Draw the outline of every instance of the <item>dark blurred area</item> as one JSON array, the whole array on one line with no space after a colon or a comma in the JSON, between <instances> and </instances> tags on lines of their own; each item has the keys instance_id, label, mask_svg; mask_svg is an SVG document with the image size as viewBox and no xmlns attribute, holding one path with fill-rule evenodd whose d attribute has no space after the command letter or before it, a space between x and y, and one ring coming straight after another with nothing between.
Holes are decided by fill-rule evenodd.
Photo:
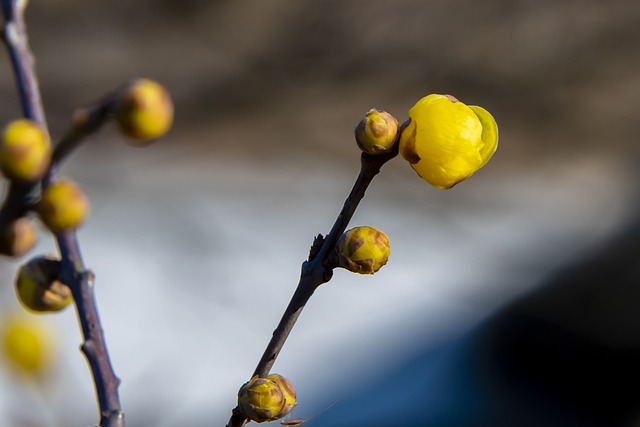
<instances>
[{"instance_id":1,"label":"dark blurred area","mask_svg":"<svg viewBox=\"0 0 640 427\"><path fill-rule=\"evenodd\" d=\"M640 155L640 2L633 0L485 0L315 0L139 0L134 2L62 0L30 3L27 21L52 134L61 136L75 107L91 102L133 77L149 77L164 83L175 98L176 123L169 137L142 151L123 146L111 127L93 138L64 169L87 187L95 212L83 239L103 292L100 304L116 371L123 379L122 397L129 426L184 426L224 425L238 387L253 368L296 282L299 267L314 233L327 232L357 172L358 155L351 131L369 107L385 109L402 121L411 105L427 93L449 93L466 103L484 106L497 118L501 146L487 167L449 193L429 188L400 159L385 167L356 218L384 229L392 239L392 259L371 286L339 274L328 288L320 290L284 349L277 368L293 372L301 401L296 417L309 417L308 426L528 426L637 427L639 421L640 291L637 162ZM92 391L86 377L74 378L67 400L82 402L79 416L71 404L51 410L50 426L93 423ZM0 55L0 116L5 123L20 114L7 57ZM266 302L259 331L247 315L237 316L249 299ZM121 288L109 275L133 270ZM3 283L1 311L11 298L9 283ZM2 261L3 282L10 282L13 266ZM156 285L164 304L148 304ZM247 244L260 256L247 266ZM123 294L137 310L120 310ZM75 352L79 337L67 339Z\"/></svg>"}]
</instances>

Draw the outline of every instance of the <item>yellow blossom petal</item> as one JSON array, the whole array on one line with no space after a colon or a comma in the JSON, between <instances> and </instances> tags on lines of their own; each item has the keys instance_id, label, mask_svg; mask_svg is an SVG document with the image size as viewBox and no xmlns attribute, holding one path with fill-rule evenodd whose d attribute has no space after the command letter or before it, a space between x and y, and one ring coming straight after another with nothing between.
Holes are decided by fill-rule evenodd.
<instances>
[{"instance_id":1,"label":"yellow blossom petal","mask_svg":"<svg viewBox=\"0 0 640 427\"><path fill-rule=\"evenodd\" d=\"M497 148L498 135L496 122L488 112L480 107L474 106L470 107L450 96L433 94L420 99L408 113L411 121L401 133L399 151L419 175L433 186L443 189L448 189L467 178L487 163Z\"/></svg>"}]
</instances>

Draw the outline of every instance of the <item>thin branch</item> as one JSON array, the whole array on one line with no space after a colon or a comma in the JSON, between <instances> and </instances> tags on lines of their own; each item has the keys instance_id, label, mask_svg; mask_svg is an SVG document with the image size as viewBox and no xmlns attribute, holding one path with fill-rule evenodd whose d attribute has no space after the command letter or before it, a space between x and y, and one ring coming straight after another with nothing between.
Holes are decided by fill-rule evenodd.
<instances>
[{"instance_id":1,"label":"thin branch","mask_svg":"<svg viewBox=\"0 0 640 427\"><path fill-rule=\"evenodd\" d=\"M71 288L84 340L81 348L90 366L98 399L101 427L124 427L124 415L121 409L117 390L119 382L111 366L99 318L93 290L93 275L84 267L75 232L71 231L55 235L61 257L61 280ZM0 0L5 20L3 35L13 67L24 116L37 122L48 133L32 56L28 43L24 19L24 12L27 0ZM81 137L93 129L74 126L67 139L54 153L54 163L58 162L79 143ZM6 212L7 217L25 208L26 203L19 209L7 207L14 202L31 193L35 186L20 189L16 184L12 184L0 214ZM56 167L51 167L43 180L43 188L55 181ZM20 191L25 195L16 194Z\"/></svg>"},{"instance_id":2,"label":"thin branch","mask_svg":"<svg viewBox=\"0 0 640 427\"><path fill-rule=\"evenodd\" d=\"M2 32L2 37L8 52L16 81L23 116L38 123L46 133L47 126L44 112L42 105L37 77L34 71L34 61L29 48L24 19L24 10L27 4L27 0L0 0L3 15L5 20ZM31 195L36 191L39 184L11 181L4 201L0 210L0 228L22 216L27 212Z\"/></svg>"},{"instance_id":3,"label":"thin branch","mask_svg":"<svg viewBox=\"0 0 640 427\"><path fill-rule=\"evenodd\" d=\"M369 185L385 163L398 155L397 146L392 152L376 156L363 153L361 159L361 167L359 175L330 232L325 238L319 236L314 243L308 260L302 264L301 275L298 285L269 343L252 376L264 377L268 375L287 338L306 304L318 287L331 279L335 265L333 258L335 248L339 238L346 229L356 209L363 198ZM233 411L227 427L242 427L249 421L237 406Z\"/></svg>"},{"instance_id":4,"label":"thin branch","mask_svg":"<svg viewBox=\"0 0 640 427\"><path fill-rule=\"evenodd\" d=\"M98 131L102 126L110 118L117 96L116 92L105 97L95 104L79 109L74 113L71 126L62 139L57 144L52 154L51 169L57 168L62 161L85 140L87 136Z\"/></svg>"}]
</instances>

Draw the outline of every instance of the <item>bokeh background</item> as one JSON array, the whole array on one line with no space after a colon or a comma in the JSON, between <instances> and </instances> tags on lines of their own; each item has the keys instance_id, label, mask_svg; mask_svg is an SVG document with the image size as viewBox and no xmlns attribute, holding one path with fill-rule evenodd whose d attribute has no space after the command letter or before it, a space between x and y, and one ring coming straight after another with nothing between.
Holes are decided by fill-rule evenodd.
<instances>
[{"instance_id":1,"label":"bokeh background","mask_svg":"<svg viewBox=\"0 0 640 427\"><path fill-rule=\"evenodd\" d=\"M128 425L166 427L224 426L234 405L237 389L251 374L292 293L314 235L329 230L357 174L360 156L351 133L363 114L373 106L387 110L403 121L410 106L427 93L451 93L465 103L481 105L493 113L500 127L500 147L488 166L449 192L428 187L400 157L384 167L358 211L352 225L371 225L386 231L392 242L391 262L374 277L362 277L340 271L314 295L273 368L296 384L300 403L294 414L313 426L570 426L630 426L639 419L637 392L640 326L636 229L631 226L638 212L638 168L640 129L640 2L629 0L484 0L315 0L171 0L105 1L33 1L26 14L52 136L61 136L75 107L91 102L133 77L149 77L164 83L175 98L176 126L167 137L144 149L127 146L111 125L95 136L64 165L62 173L82 182L92 201L92 215L79 234L86 264L95 271L98 303ZM51 351L52 369L43 379L24 378L6 360L0 363L0 426L94 426L98 417L88 368L78 348L81 338L72 308L61 314L26 318L38 321L57 345ZM0 117L5 123L20 114L10 66L5 55L0 56ZM21 261L0 260L0 317L21 312L11 287L15 271ZM55 252L54 244L44 231L34 254Z\"/></svg>"}]
</instances>

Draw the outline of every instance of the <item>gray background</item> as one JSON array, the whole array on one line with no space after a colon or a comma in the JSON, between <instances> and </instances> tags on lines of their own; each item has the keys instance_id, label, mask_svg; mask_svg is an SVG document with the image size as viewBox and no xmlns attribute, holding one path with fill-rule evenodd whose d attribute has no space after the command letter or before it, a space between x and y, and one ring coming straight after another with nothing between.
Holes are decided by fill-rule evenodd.
<instances>
[{"instance_id":1,"label":"gray background","mask_svg":"<svg viewBox=\"0 0 640 427\"><path fill-rule=\"evenodd\" d=\"M500 146L492 161L472 178L447 192L428 187L400 157L387 166L371 187L352 225L374 225L389 234L393 250L387 267L371 278L340 271L315 294L273 369L296 383L300 404L295 417L314 417L307 425L346 425L372 425L361 406L348 406L354 395L372 392L386 402L385 377L421 351L464 334L514 298L531 291L556 267L584 255L635 215L640 101L640 3L636 1L377 0L91 1L32 1L27 18L52 136L61 136L75 107L93 101L132 77L149 77L164 83L174 97L177 120L169 136L142 150L123 143L112 125L93 138L64 165L62 173L82 182L92 201L92 215L79 234L87 265L96 272L98 302L115 371L123 380L120 390L128 426L224 426L239 387L252 372L291 295L314 234L328 232L356 176L360 157L351 132L369 107L385 109L403 121L414 102L428 93L451 93L465 103L481 105L493 113L500 128ZM43 384L24 386L8 369L0 369L0 426L93 426L97 417L88 368L78 349L80 338L73 309L43 318L60 342L57 372ZM621 324L638 324L637 319L621 314L614 301L593 310L593 319L571 324L570 329L605 343L629 339L615 334ZM6 54L0 58L0 116L4 123L20 114ZM18 310L11 284L17 263L0 259L0 311ZM418 411L414 402L403 401L376 418ZM54 252L53 243L43 230L36 253ZM440 386L454 386L445 378Z\"/></svg>"}]
</instances>

